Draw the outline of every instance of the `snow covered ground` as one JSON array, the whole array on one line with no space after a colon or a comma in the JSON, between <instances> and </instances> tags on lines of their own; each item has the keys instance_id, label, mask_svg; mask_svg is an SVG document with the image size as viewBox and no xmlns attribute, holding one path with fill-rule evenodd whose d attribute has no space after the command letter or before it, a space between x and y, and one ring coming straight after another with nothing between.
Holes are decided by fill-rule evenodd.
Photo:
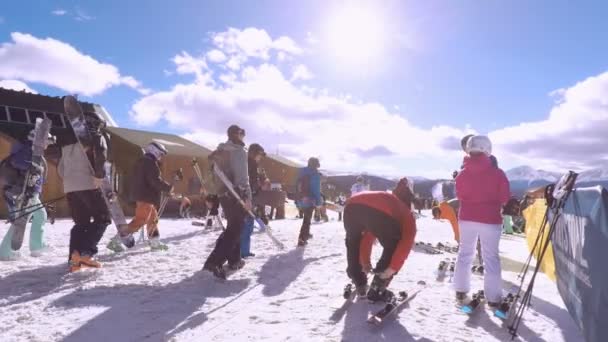
<instances>
[{"instance_id":1,"label":"snow covered ground","mask_svg":"<svg viewBox=\"0 0 608 342\"><path fill-rule=\"evenodd\" d=\"M365 321L370 312L380 308L363 301L354 303L345 311L335 310L341 302L342 289L347 281L343 226L333 216L331 222L312 225L314 238L306 248L295 248L300 221L293 219L271 222L277 236L290 247L279 253L264 234L254 233L252 244L256 257L249 259L245 268L234 274L224 284L200 269L219 232L205 231L186 220L161 220L160 228L163 240L171 246L167 252L151 252L144 248L118 255L113 254L104 247L115 229L109 228L100 245L99 259L103 262L103 269L66 276L67 245L71 222L62 219L46 229L46 240L54 248L41 258L30 258L27 245L23 246L24 256L18 261L0 263L0 341L333 341L506 341L511 339L501 321L488 310L481 309L472 316L463 315L456 309L450 282L436 282L434 272L439 261L452 254L436 255L413 252L390 287L396 290L408 289L419 280L426 280L431 286L420 293L393 319L386 322L382 329L371 328ZM542 273L537 281L532 308L525 315L520 332L522 341L583 341L580 333L564 307L554 284ZM516 275L528 254L522 237L510 236L502 239L503 275L506 290L516 281ZM448 241L452 234L448 223L429 219L430 213L418 220L418 240L431 242ZM473 275L473 289L482 289L482 277ZM5 234L7 227L2 226L0 234Z\"/></svg>"}]
</instances>

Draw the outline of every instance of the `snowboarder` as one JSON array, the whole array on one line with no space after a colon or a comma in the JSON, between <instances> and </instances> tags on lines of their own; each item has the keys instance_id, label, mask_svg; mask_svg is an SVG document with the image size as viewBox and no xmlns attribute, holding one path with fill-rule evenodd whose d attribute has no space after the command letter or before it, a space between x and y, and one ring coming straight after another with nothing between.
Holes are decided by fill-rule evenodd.
<instances>
[{"instance_id":1,"label":"snowboarder","mask_svg":"<svg viewBox=\"0 0 608 342\"><path fill-rule=\"evenodd\" d=\"M47 213L44 206L41 203L40 198L44 181L47 177L47 169L46 160L42 156L42 165L36 165L32 163L33 146L33 142L35 135L35 130L31 130L25 140L12 145L10 155L2 161L3 175L6 176L4 180L3 194L5 202L7 206L9 217L9 221L13 221L17 216L23 215L29 212L27 216L32 218L30 234L30 254L35 257L40 256L47 248L43 241L44 225L47 219ZM40 175L31 189L33 192L32 197L24 212L18 211L17 204L17 199L21 194L25 185L28 170L37 175ZM12 251L11 244L13 232L10 228L6 234L0 245L0 259L5 260L15 259L19 257L18 251ZM54 137L49 134L46 147L55 142Z\"/></svg>"},{"instance_id":2,"label":"snowboarder","mask_svg":"<svg viewBox=\"0 0 608 342\"><path fill-rule=\"evenodd\" d=\"M248 152L248 173L252 196L255 197L261 189L258 172L258 164L266 154L262 146L256 143L250 145ZM250 245L251 241L251 234L253 233L254 225L254 219L250 215L246 215L243 226L240 245L241 253L241 257L244 258L255 256L251 251Z\"/></svg>"},{"instance_id":3,"label":"snowboarder","mask_svg":"<svg viewBox=\"0 0 608 342\"><path fill-rule=\"evenodd\" d=\"M438 206L432 208L432 214L434 219L447 219L450 223L452 227L454 235L454 240L459 244L460 238L459 229L457 215L453 208L449 205L447 201L441 201Z\"/></svg>"},{"instance_id":4,"label":"snowboarder","mask_svg":"<svg viewBox=\"0 0 608 342\"><path fill-rule=\"evenodd\" d=\"M101 132L105 125L105 121L95 113L85 112L85 125L89 131L91 139L81 146L75 136L66 137L61 144L61 158L58 165L58 173L63 181L63 187L74 224L70 232L69 253L69 272L79 271L82 267L100 268L101 264L92 258L98 253L97 245L111 221L111 216L100 188L106 173L104 165L107 159L108 138ZM81 153L84 147L85 153Z\"/></svg>"},{"instance_id":5,"label":"snowboarder","mask_svg":"<svg viewBox=\"0 0 608 342\"><path fill-rule=\"evenodd\" d=\"M368 185L364 183L366 182L365 181L362 175L358 176L357 175L356 181L351 187L351 197L359 193L364 191L368 191L369 189Z\"/></svg>"},{"instance_id":6,"label":"snowboarder","mask_svg":"<svg viewBox=\"0 0 608 342\"><path fill-rule=\"evenodd\" d=\"M490 157L492 148L491 141L485 136L473 136L468 139L466 149L469 155L464 158L463 169L456 178L455 183L457 197L460 201L459 219L460 237L460 245L454 278L454 285L457 300L463 300L470 289L470 270L475 251L475 245L479 237L485 266L484 291L489 305L498 305L501 300L502 285L499 252L499 244L502 227L501 206L509 200L509 184L503 170L493 167Z\"/></svg>"},{"instance_id":7,"label":"snowboarder","mask_svg":"<svg viewBox=\"0 0 608 342\"><path fill-rule=\"evenodd\" d=\"M303 219L298 239L298 246L305 246L311 237L310 231L311 221L315 208L322 205L321 190L321 175L318 170L320 167L319 159L312 157L308 159L307 167L300 168L296 183L296 188L297 203L298 207L302 209L303 215Z\"/></svg>"},{"instance_id":8,"label":"snowboarder","mask_svg":"<svg viewBox=\"0 0 608 342\"><path fill-rule=\"evenodd\" d=\"M227 260L229 269L234 270L242 268L246 262L241 258L240 237L243 223L247 214L246 210L252 210L252 197L248 173L248 159L243 140L245 136L245 130L236 125L232 125L227 129L228 141L220 144L210 157L215 167L219 167L234 185L234 189L244 202L246 208L242 207L238 200L231 195L223 182L220 186L219 195L220 202L227 220L227 227L217 240L216 245L204 264L203 269L212 272L217 278L226 279L226 273L223 266Z\"/></svg>"},{"instance_id":9,"label":"snowboarder","mask_svg":"<svg viewBox=\"0 0 608 342\"><path fill-rule=\"evenodd\" d=\"M402 178L391 193L378 191L360 193L347 200L344 212L344 225L346 233L347 265L347 274L356 286L359 295L367 295L368 299L375 301L388 299L392 293L386 289L394 275L401 269L413 246L416 233L416 226L415 219L411 210L411 203L414 197L409 187L407 178ZM367 292L367 273L372 271L370 258L373 244L377 238L384 250L373 271L375 274L371 286Z\"/></svg>"},{"instance_id":10,"label":"snowboarder","mask_svg":"<svg viewBox=\"0 0 608 342\"><path fill-rule=\"evenodd\" d=\"M162 193L170 193L172 189L172 185L162 179L160 167L160 163L162 159L168 152L165 146L159 142L153 141L144 148L144 155L138 159L133 168L131 174L131 183L130 196L131 200L136 202L136 208L135 215L128 225L128 232L132 234L138 231L145 225L146 227L151 249L164 249L166 246L161 243L159 239L160 236L158 228L158 209L160 205Z\"/></svg>"}]
</instances>

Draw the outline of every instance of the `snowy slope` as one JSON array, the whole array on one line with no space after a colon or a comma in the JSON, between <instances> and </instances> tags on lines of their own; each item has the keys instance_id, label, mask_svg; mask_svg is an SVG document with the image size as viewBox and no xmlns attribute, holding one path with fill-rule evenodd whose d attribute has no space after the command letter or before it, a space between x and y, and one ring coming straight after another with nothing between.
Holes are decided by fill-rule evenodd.
<instances>
[{"instance_id":1,"label":"snowy slope","mask_svg":"<svg viewBox=\"0 0 608 342\"><path fill-rule=\"evenodd\" d=\"M345 312L336 311L346 279L345 271L344 231L340 221L312 225L313 238L305 249L291 249L279 254L263 234L255 234L252 243L256 256L224 283L215 280L200 269L213 245L218 232L206 232L184 220L162 220L160 226L162 237L171 246L168 252L152 252L142 249L115 256L103 247L114 232L109 228L100 245L100 256L104 269L66 276L67 241L71 222L61 220L46 229L47 241L55 248L47 255L38 259L25 256L19 261L0 263L0 341L340 341L507 341L509 336L502 323L487 310L481 310L471 317L458 313L449 284L435 281L433 273L439 261L448 255L431 255L413 252L391 285L396 290L406 289L422 278L432 285L413 299L394 320L387 321L382 330L373 329L364 322L369 312L376 308L366 302L355 303ZM554 284L541 274L537 282L532 308L525 316L520 332L522 341L582 341L581 336L565 309ZM510 236L502 240L505 288L516 281L516 276L527 253L522 237ZM452 234L448 223L428 219L429 213L422 212L427 216L418 220L419 232L417 239L431 242L448 241ZM293 219L271 222L279 238L291 246L295 245L300 223ZM473 276L473 289L482 288L482 277ZM7 227L1 226L0 233L4 234Z\"/></svg>"}]
</instances>

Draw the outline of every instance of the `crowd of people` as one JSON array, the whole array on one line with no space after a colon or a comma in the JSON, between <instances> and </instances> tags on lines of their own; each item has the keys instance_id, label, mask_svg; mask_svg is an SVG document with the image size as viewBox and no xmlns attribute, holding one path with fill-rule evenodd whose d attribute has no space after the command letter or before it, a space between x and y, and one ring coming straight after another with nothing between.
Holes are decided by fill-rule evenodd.
<instances>
[{"instance_id":1,"label":"crowd of people","mask_svg":"<svg viewBox=\"0 0 608 342\"><path fill-rule=\"evenodd\" d=\"M470 289L470 268L477 247L485 265L485 294L490 306L501 301L501 271L498 250L503 226L511 226L509 215L503 215L501 209L510 200L509 183L493 155L491 142L486 136L470 135L461 140L465 154L461 168L454 176L457 206L449 201L439 202L432 212L435 219L448 219L459 247L454 278L455 297L462 301ZM412 205L416 199L411 182L403 177L392 191L372 191L360 175L351 187L349 198L340 193L336 200L345 231L347 275L356 287L358 294L377 301L392 295L387 286L404 264L414 244L416 224ZM226 175L232 187L220 180L217 192L204 197L209 210L209 219L218 218L218 209L222 209L226 224L218 239L202 268L225 280L227 270L237 270L244 267L246 258L253 256L251 241L256 216L265 216L264 208L256 207L253 200L269 183L266 176L260 172L259 163L266 155L263 147L256 143L245 146L246 129L232 124L227 131L227 140L219 145L209 158L212 165ZM105 175L108 142L103 129L105 123L97 116L89 113L86 122L90 137L86 145L73 138L65 138L57 144L62 148L58 167L74 225L71 229L68 256L69 269L73 272L83 267L101 267L94 257L98 251L97 246L112 218L100 187ZM150 142L133 168L130 197L136 204L135 215L129 223L119 225L118 233L113 242L131 248L134 244L133 234L145 226L151 248L162 248L158 224L161 195L172 193L172 183L161 178L160 163L168 151L160 142ZM314 216L327 217L323 210L325 198L321 192L320 160L312 156L297 174L295 198L302 220L296 244L299 248L306 246L311 238L311 222ZM16 170L17 178L31 167L31 138L14 146L10 157L2 163ZM44 248L42 229L45 219L44 206L34 211L30 247L32 254ZM21 183L15 182L3 188L10 214L15 214L15 189L24 184L21 176ZM10 230L0 245L0 257L4 259L11 257ZM373 266L370 259L372 247L377 239L382 249L381 258ZM192 204L181 196L180 213L188 218ZM38 203L44 177L40 176L31 205ZM374 276L369 286L367 278L370 274Z\"/></svg>"}]
</instances>

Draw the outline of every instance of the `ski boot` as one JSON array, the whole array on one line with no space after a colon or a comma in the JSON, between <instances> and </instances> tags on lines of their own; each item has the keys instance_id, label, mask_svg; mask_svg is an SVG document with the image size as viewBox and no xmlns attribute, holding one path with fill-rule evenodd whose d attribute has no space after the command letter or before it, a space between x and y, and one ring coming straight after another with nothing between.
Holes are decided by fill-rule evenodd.
<instances>
[{"instance_id":1,"label":"ski boot","mask_svg":"<svg viewBox=\"0 0 608 342\"><path fill-rule=\"evenodd\" d=\"M245 263L246 262L242 259L235 263L231 264L228 265L228 268L233 271L239 270L240 269L244 267Z\"/></svg>"},{"instance_id":2,"label":"ski boot","mask_svg":"<svg viewBox=\"0 0 608 342\"><path fill-rule=\"evenodd\" d=\"M205 264L203 268L203 270L209 271L210 272L217 278L222 280L226 280L227 278L226 273L222 266L216 266L218 265L213 266L211 265Z\"/></svg>"},{"instance_id":3,"label":"ski boot","mask_svg":"<svg viewBox=\"0 0 608 342\"><path fill-rule=\"evenodd\" d=\"M168 246L160 241L158 237L154 237L149 239L149 245L152 251L160 250L168 250Z\"/></svg>"},{"instance_id":4,"label":"ski boot","mask_svg":"<svg viewBox=\"0 0 608 342\"><path fill-rule=\"evenodd\" d=\"M381 279L379 275L375 275L373 279L367 295L368 300L375 302L381 301L388 302L395 296L391 291L387 289L388 283L389 285L393 277L385 279Z\"/></svg>"}]
</instances>

